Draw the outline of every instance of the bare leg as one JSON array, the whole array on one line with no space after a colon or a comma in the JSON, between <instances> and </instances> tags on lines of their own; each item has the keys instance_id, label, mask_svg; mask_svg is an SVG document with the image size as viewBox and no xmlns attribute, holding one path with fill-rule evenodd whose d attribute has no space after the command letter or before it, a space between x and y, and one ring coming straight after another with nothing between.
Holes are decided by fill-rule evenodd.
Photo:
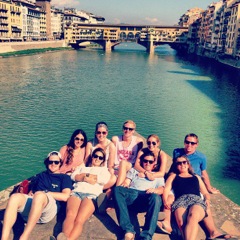
<instances>
[{"instance_id":1,"label":"bare leg","mask_svg":"<svg viewBox=\"0 0 240 240\"><path fill-rule=\"evenodd\" d=\"M37 222L41 216L43 210L46 206L48 203L48 199L46 193L42 192L43 191L39 191L34 194L31 208L26 226L22 235L21 234L20 240L25 240L29 239L30 234Z\"/></svg>"},{"instance_id":2,"label":"bare leg","mask_svg":"<svg viewBox=\"0 0 240 240\"><path fill-rule=\"evenodd\" d=\"M103 188L104 190L107 189L111 188L116 182L117 179L115 175L113 174L111 174L110 180L105 184Z\"/></svg>"},{"instance_id":3,"label":"bare leg","mask_svg":"<svg viewBox=\"0 0 240 240\"><path fill-rule=\"evenodd\" d=\"M77 216L81 202L80 198L73 196L72 196L68 199L67 204L66 213L66 217L63 223L63 230L62 230L64 234L68 237L70 236L70 232L71 233L74 226L75 220Z\"/></svg>"},{"instance_id":4,"label":"bare leg","mask_svg":"<svg viewBox=\"0 0 240 240\"><path fill-rule=\"evenodd\" d=\"M184 228L185 238L186 240L190 240L197 239L198 229L198 223L204 218L205 214L204 209L199 205L193 205L189 210L189 211L187 219L187 223L185 229Z\"/></svg>"},{"instance_id":5,"label":"bare leg","mask_svg":"<svg viewBox=\"0 0 240 240\"><path fill-rule=\"evenodd\" d=\"M126 173L131 169L132 165L131 163L125 160L122 160L120 163L118 172L118 176L116 184L116 186L121 186L121 185L125 179L126 177Z\"/></svg>"},{"instance_id":6,"label":"bare leg","mask_svg":"<svg viewBox=\"0 0 240 240\"><path fill-rule=\"evenodd\" d=\"M187 214L187 210L185 208L179 207L181 208L177 208L174 213L175 213L175 216L177 224L181 232L183 239L185 239L184 234L184 229L186 224Z\"/></svg>"},{"instance_id":7,"label":"bare leg","mask_svg":"<svg viewBox=\"0 0 240 240\"><path fill-rule=\"evenodd\" d=\"M16 222L17 214L18 209L24 206L26 202L26 199L23 194L19 193L16 193L11 196L9 200L5 211L3 223L2 235L1 240L8 240L9 238L10 232L15 222Z\"/></svg>"},{"instance_id":8,"label":"bare leg","mask_svg":"<svg viewBox=\"0 0 240 240\"><path fill-rule=\"evenodd\" d=\"M213 219L210 207L207 208L207 212L208 216L207 217L203 219L204 224L209 233L210 237L213 238L221 234L216 227Z\"/></svg>"},{"instance_id":9,"label":"bare leg","mask_svg":"<svg viewBox=\"0 0 240 240\"><path fill-rule=\"evenodd\" d=\"M168 232L172 232L171 221L171 209L166 209L165 207L163 211L165 214L165 218L162 222L161 220L161 223L158 222L157 224L161 227L163 227L164 225L164 227ZM175 199L173 194L169 194L171 195L168 195L168 202L172 202L170 203L172 204L174 200Z\"/></svg>"},{"instance_id":10,"label":"bare leg","mask_svg":"<svg viewBox=\"0 0 240 240\"><path fill-rule=\"evenodd\" d=\"M70 240L74 240L78 238L81 235L84 223L86 222L88 218L92 215L95 210L95 207L92 200L87 198L84 198L81 202L77 215L76 219L75 220L74 226L68 239Z\"/></svg>"}]
</instances>

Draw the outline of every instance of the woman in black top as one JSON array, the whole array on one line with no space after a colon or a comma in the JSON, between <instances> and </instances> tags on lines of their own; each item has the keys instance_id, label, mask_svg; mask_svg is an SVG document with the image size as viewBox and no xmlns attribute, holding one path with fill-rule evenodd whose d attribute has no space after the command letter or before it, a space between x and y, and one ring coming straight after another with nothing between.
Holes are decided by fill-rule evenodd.
<instances>
[{"instance_id":1,"label":"woman in black top","mask_svg":"<svg viewBox=\"0 0 240 240\"><path fill-rule=\"evenodd\" d=\"M202 180L199 176L193 174L192 168L188 159L186 156L183 156L176 159L174 168L176 173L170 175L166 182L165 189L163 195L163 203L166 208L172 208L172 212L174 212L178 226L182 234L184 240L188 240L193 239L197 239L198 229L198 224L206 215L206 210L210 203L210 197L205 185ZM172 206L168 201L168 196L171 189L173 189L175 197L175 200ZM204 197L204 200L201 196L200 191Z\"/></svg>"}]
</instances>

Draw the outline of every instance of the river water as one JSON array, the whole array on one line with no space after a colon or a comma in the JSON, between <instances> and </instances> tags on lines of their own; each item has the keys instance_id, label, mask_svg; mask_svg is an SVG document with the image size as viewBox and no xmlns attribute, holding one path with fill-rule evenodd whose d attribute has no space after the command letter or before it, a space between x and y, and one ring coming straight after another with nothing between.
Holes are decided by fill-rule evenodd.
<instances>
[{"instance_id":1,"label":"river water","mask_svg":"<svg viewBox=\"0 0 240 240\"><path fill-rule=\"evenodd\" d=\"M239 126L240 122L239 73L225 68L220 64L215 64L205 60L189 59L178 54L167 45L161 46L156 49L154 54L148 55L143 47L129 43L120 45L112 53L106 53L102 50L92 49L54 52L43 54L0 59L0 152L1 160L0 183L0 190L12 185L44 169L43 160L47 153L53 150L57 150L68 141L72 132L79 127L85 130L89 139L93 137L95 124L99 121L106 121L109 126L109 136L120 134L122 123L127 119L133 119L137 124L137 131L144 136L154 133L158 134L162 141L162 148L171 155L174 148L183 146L183 137L190 132L195 132L199 137L200 141L199 150L205 153L208 159L208 171L213 185L235 202L240 204L239 193L240 174L238 173L240 164L240 133Z\"/></svg>"}]
</instances>

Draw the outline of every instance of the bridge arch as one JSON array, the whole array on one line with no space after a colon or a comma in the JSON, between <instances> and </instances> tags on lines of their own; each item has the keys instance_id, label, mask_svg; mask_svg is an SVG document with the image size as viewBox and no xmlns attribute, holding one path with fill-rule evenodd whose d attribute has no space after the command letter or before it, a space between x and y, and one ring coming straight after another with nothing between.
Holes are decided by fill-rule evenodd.
<instances>
[{"instance_id":1,"label":"bridge arch","mask_svg":"<svg viewBox=\"0 0 240 240\"><path fill-rule=\"evenodd\" d=\"M133 40L135 38L135 34L134 36L133 32L129 32L127 36L128 41L129 40Z\"/></svg>"},{"instance_id":2,"label":"bridge arch","mask_svg":"<svg viewBox=\"0 0 240 240\"><path fill-rule=\"evenodd\" d=\"M121 32L120 35L120 39L123 40L127 39L127 36L125 32Z\"/></svg>"}]
</instances>

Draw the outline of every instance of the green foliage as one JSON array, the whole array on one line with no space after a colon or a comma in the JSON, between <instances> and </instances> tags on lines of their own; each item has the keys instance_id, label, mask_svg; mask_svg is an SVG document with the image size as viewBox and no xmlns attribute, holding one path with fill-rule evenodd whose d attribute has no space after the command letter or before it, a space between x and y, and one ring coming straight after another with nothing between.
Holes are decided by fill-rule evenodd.
<instances>
[{"instance_id":1,"label":"green foliage","mask_svg":"<svg viewBox=\"0 0 240 240\"><path fill-rule=\"evenodd\" d=\"M4 53L0 53L0 56L5 57L17 56L24 55L31 55L41 53L53 51L68 50L72 48L69 47L60 47L56 48L46 48L32 49L17 51Z\"/></svg>"}]
</instances>

